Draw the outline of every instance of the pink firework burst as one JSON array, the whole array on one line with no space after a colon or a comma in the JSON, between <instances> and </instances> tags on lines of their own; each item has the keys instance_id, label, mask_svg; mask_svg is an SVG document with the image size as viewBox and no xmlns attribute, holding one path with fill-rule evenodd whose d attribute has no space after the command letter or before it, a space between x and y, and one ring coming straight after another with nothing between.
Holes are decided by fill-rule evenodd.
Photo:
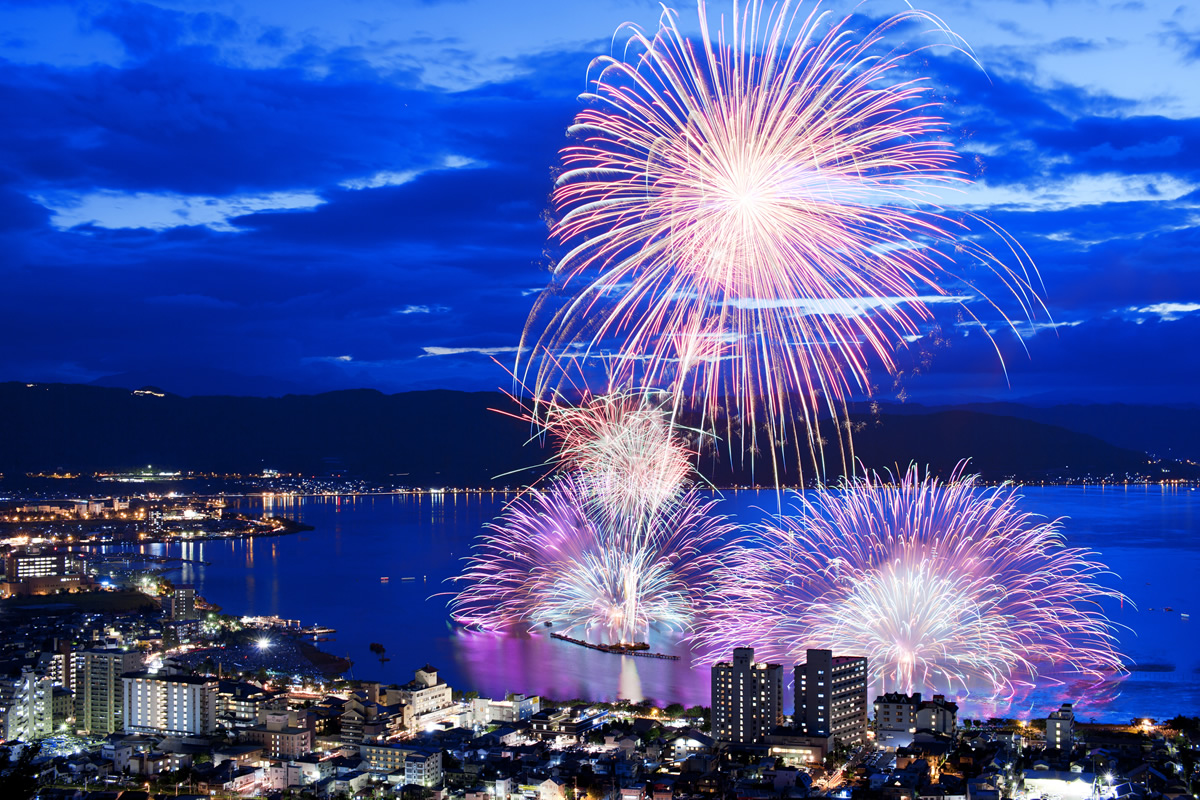
<instances>
[{"instance_id":1,"label":"pink firework burst","mask_svg":"<svg viewBox=\"0 0 1200 800\"><path fill-rule=\"evenodd\" d=\"M760 528L760 541L740 553L722 577L722 594L695 637L705 650L720 654L734 646L753 645L763 659L795 664L809 647L866 656L877 687L908 692L921 689L989 691L998 696L1029 686L1040 674L1052 680L1099 679L1124 671L1113 628L1099 601L1126 598L1096 580L1108 572L1091 551L1066 546L1060 524L1022 511L1017 487L983 488L960 468L947 483L921 476L914 466L895 484L875 475L845 483L841 488L796 495L795 512Z\"/></svg>"},{"instance_id":2,"label":"pink firework burst","mask_svg":"<svg viewBox=\"0 0 1200 800\"><path fill-rule=\"evenodd\" d=\"M676 409L691 406L747 443L749 453L791 442L819 463L818 419L844 414L845 400L856 391L870 394L869 363L895 371L895 351L932 319L928 300L959 302L972 319L968 302L978 300L1010 319L956 269L981 266L1013 295L1023 319L1041 308L1025 253L992 223L964 215L953 220L939 209L946 189L970 182L953 168L956 158L926 80L913 73L917 49L888 49L884 43L900 29L923 25L947 46L962 50L958 40L932 15L909 10L861 33L856 21L788 2L774 5L748 0L715 33L700 1L698 42L681 32L675 12L665 11L653 37L632 28L624 56L598 59L586 108L577 114L553 196L559 215L552 234L571 248L557 263L555 291L543 292L526 328L524 344L535 354L612 355L627 385L653 385L674 393ZM560 360L552 355L529 361L536 393L545 398L562 379ZM1003 260L981 244L971 227L993 234L1005 245Z\"/></svg>"},{"instance_id":3,"label":"pink firework burst","mask_svg":"<svg viewBox=\"0 0 1200 800\"><path fill-rule=\"evenodd\" d=\"M715 589L714 574L732 551L725 539L735 526L712 512L715 502L693 491L683 492L638 517L615 516L596 504L588 491L569 475L554 481L547 489L530 491L514 500L480 538L463 574L456 579L466 584L451 602L453 619L469 627L488 630L531 628L547 623L559 632L571 632L606 643L644 641L650 627L658 626L679 631L690 630L697 607Z\"/></svg>"}]
</instances>

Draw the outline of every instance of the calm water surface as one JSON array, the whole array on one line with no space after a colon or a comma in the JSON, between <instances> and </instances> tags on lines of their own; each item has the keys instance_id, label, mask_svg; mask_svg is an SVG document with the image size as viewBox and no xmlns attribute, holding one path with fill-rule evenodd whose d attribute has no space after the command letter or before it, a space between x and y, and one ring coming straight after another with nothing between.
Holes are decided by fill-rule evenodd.
<instances>
[{"instance_id":1,"label":"calm water surface","mask_svg":"<svg viewBox=\"0 0 1200 800\"><path fill-rule=\"evenodd\" d=\"M501 637L452 629L446 611L448 584L484 523L492 519L507 499L500 495L300 497L285 503L248 499L232 502L231 509L253 514L265 511L290 516L315 527L314 531L284 537L145 547L145 551L212 562L209 566L185 565L176 576L231 613L276 615L337 628L334 640L322 646L354 661L353 677L405 682L426 661L438 667L454 688L475 689L491 697L515 690L558 698L584 697L597 700L652 698L660 703L709 704L708 673L691 667L686 647L666 637L652 638L653 649L684 655L680 661L620 657L588 650L539 635ZM1200 490L1154 487L1030 488L1025 489L1025 508L1048 517L1064 517L1069 544L1095 549L1119 577L1107 579L1134 602L1106 609L1120 629L1121 648L1136 665L1126 678L1093 688L1046 686L1014 701L997 704L980 698L963 698L967 715L1042 716L1065 699L1081 703L1084 718L1120 721L1136 716L1166 717L1200 710ZM778 505L774 492L726 492L720 510L750 523ZM382 666L368 651L370 642L383 643L391 660Z\"/></svg>"}]
</instances>

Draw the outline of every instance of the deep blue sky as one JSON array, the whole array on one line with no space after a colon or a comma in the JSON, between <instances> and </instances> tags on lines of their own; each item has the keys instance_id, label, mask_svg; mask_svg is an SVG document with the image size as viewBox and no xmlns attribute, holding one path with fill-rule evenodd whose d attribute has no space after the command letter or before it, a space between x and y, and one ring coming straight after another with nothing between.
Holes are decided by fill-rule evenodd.
<instances>
[{"instance_id":1,"label":"deep blue sky","mask_svg":"<svg viewBox=\"0 0 1200 800\"><path fill-rule=\"evenodd\" d=\"M0 380L156 383L179 393L311 391L366 386L388 391L435 387L486 389L510 385L490 355L509 363L535 294L546 282L549 177L592 58L609 51L613 31L624 21L655 27L658 4L639 0L355 0L351 2L0 2L0 237ZM1028 331L1028 356L1002 333L1010 380L983 337L949 313L925 373L900 382L906 396L928 403L973 398L1200 402L1200 9L1184 2L1056 0L912 0L968 39L985 71L947 52L926 61L953 129L980 183L955 201L1003 225L1029 250L1041 272L1054 325ZM900 10L902 3L878 0L870 13ZM897 396L890 380L881 380L880 398ZM677 3L690 19L692 0Z\"/></svg>"}]
</instances>

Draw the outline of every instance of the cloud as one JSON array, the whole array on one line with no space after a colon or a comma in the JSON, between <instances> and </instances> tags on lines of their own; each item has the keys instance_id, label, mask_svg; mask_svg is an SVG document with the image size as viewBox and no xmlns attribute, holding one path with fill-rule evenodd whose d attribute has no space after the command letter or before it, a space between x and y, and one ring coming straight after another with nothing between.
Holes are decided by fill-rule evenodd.
<instances>
[{"instance_id":1,"label":"cloud","mask_svg":"<svg viewBox=\"0 0 1200 800\"><path fill-rule=\"evenodd\" d=\"M514 346L488 347L459 347L425 346L421 357L472 354L477 354L491 356L506 353L515 353L520 352L521 348Z\"/></svg>"},{"instance_id":2,"label":"cloud","mask_svg":"<svg viewBox=\"0 0 1200 800\"><path fill-rule=\"evenodd\" d=\"M403 315L418 314L440 314L449 312L451 310L448 306L436 305L407 305L397 309L395 313Z\"/></svg>"},{"instance_id":3,"label":"cloud","mask_svg":"<svg viewBox=\"0 0 1200 800\"><path fill-rule=\"evenodd\" d=\"M58 193L32 196L35 200L52 212L51 224L60 230L68 230L84 226L92 226L109 229L146 229L160 231L181 226L204 226L214 231L235 232L240 230L230 222L235 218L263 211L286 211L311 210L325 202L321 197L310 192L274 192L266 194L223 197L182 195L173 193L125 192L109 190L101 190L80 194Z\"/></svg>"},{"instance_id":4,"label":"cloud","mask_svg":"<svg viewBox=\"0 0 1200 800\"><path fill-rule=\"evenodd\" d=\"M961 295L923 295L925 296L869 297L834 299L794 298L764 299L736 298L726 304L732 307L743 310L756 309L794 309L805 315L822 315L852 317L863 316L869 312L884 309L895 309L905 306L943 304L963 304L973 300L973 296Z\"/></svg>"},{"instance_id":5,"label":"cloud","mask_svg":"<svg viewBox=\"0 0 1200 800\"><path fill-rule=\"evenodd\" d=\"M1131 315L1139 323L1144 322L1148 317L1153 316L1164 322L1176 321L1192 313L1200 312L1200 303L1188 302L1183 303L1177 302L1163 302L1140 307L1132 306L1124 310L1127 315Z\"/></svg>"},{"instance_id":6,"label":"cloud","mask_svg":"<svg viewBox=\"0 0 1200 800\"><path fill-rule=\"evenodd\" d=\"M411 182L424 173L440 169L458 169L484 166L480 162L467 157L456 155L446 155L438 166L422 169L414 169L398 171L382 170L364 178L355 178L342 181L338 184L342 188L354 190L372 189L390 186L399 186Z\"/></svg>"},{"instance_id":7,"label":"cloud","mask_svg":"<svg viewBox=\"0 0 1200 800\"><path fill-rule=\"evenodd\" d=\"M398 28L369 23L371 4L354 20L305 4L224 20L140 4L102 1L42 18L43 31L21 29L23 44L0 59L0 98L12 118L0 131L0 245L6 257L0 315L13 330L38 330L38 336L0 338L0 375L113 374L160 362L198 370L217 363L250 375L268 370L309 390L369 385L393 391L422 386L491 388L507 379L486 357L516 354L515 341L559 251L543 223L558 157L591 58L610 49L609 40L528 54L548 41L522 21L522 46L506 40L486 54L476 40L434 26L415 32L416 3L406 5ZM1166 354L1195 332L1200 314L1186 310L1200 295L1200 122L1183 114L1184 100L1157 114L1153 91L1121 95L1102 80L1061 82L1038 66L1129 56L1138 43L1120 47L1097 30L1028 25L1033 51L984 55L986 74L964 60L932 56L921 66L950 123L945 135L968 151L960 166L982 184L970 195L950 197L1010 232L1040 268L1051 313L1019 327L1031 356L977 295L990 295L1009 313L1006 291L984 266L963 260L950 266L965 283L943 287L952 297L925 297L935 318L910 335L913 354L938 351L920 380L949 392L957 379L1002 395L1009 391L985 337L957 330L961 301L998 335L1016 391L1094 386L1098 397L1137 395L1153 375L1195 398L1195 383ZM840 306L792 300L774 301L801 314L868 314L910 299L882 297ZM540 7L562 19L596 11L562 10L548 1ZM453 10L509 17L478 4ZM989 239L991 249L1013 265L1001 241ZM556 32L554 42L583 40ZM1177 63L1182 51L1160 48Z\"/></svg>"},{"instance_id":8,"label":"cloud","mask_svg":"<svg viewBox=\"0 0 1200 800\"><path fill-rule=\"evenodd\" d=\"M1028 210L1058 210L1074 207L1114 203L1143 202L1149 200L1174 201L1196 191L1200 184L1187 178L1164 173L1148 175L1127 175L1108 173L1069 176L1055 182L1037 179L1029 183L1011 183L1004 185L994 185L984 182L973 185L960 194L946 193L943 197L947 206L961 206L978 209L999 206L1012 206Z\"/></svg>"}]
</instances>

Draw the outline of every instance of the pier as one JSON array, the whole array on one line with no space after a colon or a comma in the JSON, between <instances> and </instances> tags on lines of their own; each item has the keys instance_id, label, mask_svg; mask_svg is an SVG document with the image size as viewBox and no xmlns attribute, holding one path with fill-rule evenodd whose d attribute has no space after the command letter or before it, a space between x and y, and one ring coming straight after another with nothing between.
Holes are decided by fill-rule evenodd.
<instances>
[{"instance_id":1,"label":"pier","mask_svg":"<svg viewBox=\"0 0 1200 800\"><path fill-rule=\"evenodd\" d=\"M596 644L557 633L550 633L552 638L585 647L591 649L612 654L634 656L667 660L680 660L680 656L668 654L650 652L646 643L623 644Z\"/></svg>"}]
</instances>

